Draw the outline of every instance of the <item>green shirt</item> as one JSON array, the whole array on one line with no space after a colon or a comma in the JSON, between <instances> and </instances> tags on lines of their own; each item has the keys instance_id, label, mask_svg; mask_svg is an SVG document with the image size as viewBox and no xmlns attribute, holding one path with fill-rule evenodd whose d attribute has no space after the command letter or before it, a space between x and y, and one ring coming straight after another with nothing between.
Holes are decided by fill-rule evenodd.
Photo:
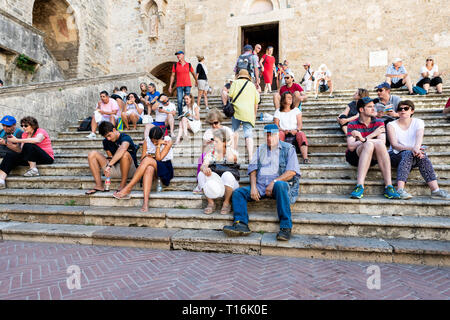
<instances>
[{"instance_id":1,"label":"green shirt","mask_svg":"<svg viewBox=\"0 0 450 320\"><path fill-rule=\"evenodd\" d=\"M255 86L252 82L249 82L243 91L234 104L235 111L234 118L242 121L251 123L254 128L255 122L256 117L255 110L255 106L260 102L260 96ZM241 89L248 80L244 79L238 79L233 82L229 91L229 97L233 98L238 95Z\"/></svg>"}]
</instances>

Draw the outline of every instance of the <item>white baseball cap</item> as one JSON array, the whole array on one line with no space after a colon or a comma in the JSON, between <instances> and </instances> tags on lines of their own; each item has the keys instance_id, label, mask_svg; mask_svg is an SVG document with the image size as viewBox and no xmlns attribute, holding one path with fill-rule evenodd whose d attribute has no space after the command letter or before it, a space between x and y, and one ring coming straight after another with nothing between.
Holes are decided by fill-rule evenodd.
<instances>
[{"instance_id":1,"label":"white baseball cap","mask_svg":"<svg viewBox=\"0 0 450 320\"><path fill-rule=\"evenodd\" d=\"M395 58L393 61L393 63L402 62L402 59L400 58Z\"/></svg>"},{"instance_id":2,"label":"white baseball cap","mask_svg":"<svg viewBox=\"0 0 450 320\"><path fill-rule=\"evenodd\" d=\"M210 177L206 177L206 182L203 188L203 191L206 197L210 199L215 199L223 197L225 193L225 187L222 180L218 174L213 172Z\"/></svg>"}]
</instances>

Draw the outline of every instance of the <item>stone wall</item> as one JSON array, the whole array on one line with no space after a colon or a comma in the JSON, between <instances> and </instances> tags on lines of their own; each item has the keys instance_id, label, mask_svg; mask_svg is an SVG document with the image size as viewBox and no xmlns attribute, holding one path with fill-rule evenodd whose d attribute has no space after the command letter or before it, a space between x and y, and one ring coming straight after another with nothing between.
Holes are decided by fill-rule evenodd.
<instances>
[{"instance_id":1,"label":"stone wall","mask_svg":"<svg viewBox=\"0 0 450 320\"><path fill-rule=\"evenodd\" d=\"M404 64L414 81L418 80L420 68L425 62L426 56L434 55L441 70L450 70L450 35L447 30L450 20L450 7L446 0L397 0L394 5L389 0L371 1L352 0L343 2L327 0L298 0L272 1L274 11L252 14L251 7L254 0L206 1L195 0L186 2L186 27L185 38L187 59L195 61L194 56L200 53L205 55L210 71L210 85L220 88L232 72L237 57L241 49L241 27L279 22L280 58L288 60L298 79L304 74L303 63L308 60L315 69L322 63L327 64L333 75L337 88L370 87L383 80L388 65L395 57L402 57ZM370 54L377 58L370 63Z\"/></svg>"},{"instance_id":2,"label":"stone wall","mask_svg":"<svg viewBox=\"0 0 450 320\"><path fill-rule=\"evenodd\" d=\"M25 116L32 116L38 119L40 126L45 129L54 136L56 132L65 130L68 126L76 124L78 119L83 119L93 114L96 105L99 100L99 92L106 89L111 95L113 87L124 85L128 87L129 91L139 93L139 84L142 82L154 82L160 87L165 85L150 75L145 73L116 76L101 77L93 79L83 79L42 84L21 86L0 89L0 118L7 114L14 116L18 121Z\"/></svg>"}]
</instances>

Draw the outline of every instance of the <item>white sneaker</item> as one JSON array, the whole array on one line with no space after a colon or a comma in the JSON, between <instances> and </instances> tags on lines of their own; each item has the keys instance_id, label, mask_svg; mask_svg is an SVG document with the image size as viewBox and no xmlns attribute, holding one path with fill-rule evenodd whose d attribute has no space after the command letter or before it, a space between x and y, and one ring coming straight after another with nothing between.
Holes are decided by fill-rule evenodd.
<instances>
[{"instance_id":1,"label":"white sneaker","mask_svg":"<svg viewBox=\"0 0 450 320\"><path fill-rule=\"evenodd\" d=\"M437 191L431 193L431 197L434 199L445 200L450 200L450 196L445 190L439 189L441 190Z\"/></svg>"},{"instance_id":2,"label":"white sneaker","mask_svg":"<svg viewBox=\"0 0 450 320\"><path fill-rule=\"evenodd\" d=\"M3 180L1 181L0 182L0 191L2 189L6 189L6 184L4 180Z\"/></svg>"},{"instance_id":3,"label":"white sneaker","mask_svg":"<svg viewBox=\"0 0 450 320\"><path fill-rule=\"evenodd\" d=\"M35 177L40 175L39 172L37 168L32 168L34 169L29 169L24 175L24 177Z\"/></svg>"},{"instance_id":4,"label":"white sneaker","mask_svg":"<svg viewBox=\"0 0 450 320\"><path fill-rule=\"evenodd\" d=\"M405 190L403 189L398 189L397 191L400 196L401 199L403 200L407 200L412 198L414 197Z\"/></svg>"},{"instance_id":5,"label":"white sneaker","mask_svg":"<svg viewBox=\"0 0 450 320\"><path fill-rule=\"evenodd\" d=\"M86 138L93 139L94 139L96 138L96 134L92 132L87 136L86 137Z\"/></svg>"}]
</instances>

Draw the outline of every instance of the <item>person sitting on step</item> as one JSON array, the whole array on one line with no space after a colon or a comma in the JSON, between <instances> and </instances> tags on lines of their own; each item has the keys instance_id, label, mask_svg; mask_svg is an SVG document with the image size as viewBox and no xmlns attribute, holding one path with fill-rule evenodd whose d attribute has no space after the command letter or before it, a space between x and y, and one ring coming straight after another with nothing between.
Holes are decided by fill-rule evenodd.
<instances>
[{"instance_id":1,"label":"person sitting on step","mask_svg":"<svg viewBox=\"0 0 450 320\"><path fill-rule=\"evenodd\" d=\"M32 117L24 117L20 122L24 132L20 140L14 136L8 136L8 143L19 144L21 146L7 154L0 165L0 189L6 188L5 179L16 166L28 166L31 168L23 175L26 177L31 177L40 176L36 164L52 164L54 161L54 153L49 135L44 129L40 128L37 120Z\"/></svg>"},{"instance_id":2,"label":"person sitting on step","mask_svg":"<svg viewBox=\"0 0 450 320\"><path fill-rule=\"evenodd\" d=\"M120 107L116 101L110 97L107 91L103 91L99 94L101 99L98 103L93 118L92 116L91 129L91 133L86 138L92 139L96 139L96 131L99 124L104 121L109 122L116 126L118 120L122 111L121 111Z\"/></svg>"},{"instance_id":3,"label":"person sitting on step","mask_svg":"<svg viewBox=\"0 0 450 320\"><path fill-rule=\"evenodd\" d=\"M122 190L125 186L128 178L131 178L135 173L137 165L137 159L136 155L139 147L135 145L131 137L124 133L119 132L110 122L104 121L99 125L99 133L105 138L103 141L103 149L106 151L107 157L97 151L91 151L88 156L89 166L95 182L94 188L86 192L87 195L91 195L97 192L105 192L102 182L100 170L103 170L105 177L110 178L122 179L118 190Z\"/></svg>"},{"instance_id":4,"label":"person sitting on step","mask_svg":"<svg viewBox=\"0 0 450 320\"><path fill-rule=\"evenodd\" d=\"M330 90L329 98L334 98L333 93L333 83L331 77L331 72L325 64L322 64L314 74L315 82L314 89L315 87L315 97L317 100L319 91L320 89L320 92L325 92L329 90Z\"/></svg>"},{"instance_id":5,"label":"person sitting on step","mask_svg":"<svg viewBox=\"0 0 450 320\"><path fill-rule=\"evenodd\" d=\"M421 174L425 181L431 189L431 197L435 199L443 199L450 200L450 196L446 191L439 188L436 175L432 164L426 153L426 149L422 145L425 125L423 120L417 118L413 118L415 107L412 101L406 100L399 103L398 107L399 119L388 124L387 128L391 145L389 153L392 166L397 168L397 178L398 192L402 200L411 199L412 195L405 190L405 185L412 169L418 167Z\"/></svg>"},{"instance_id":6,"label":"person sitting on step","mask_svg":"<svg viewBox=\"0 0 450 320\"><path fill-rule=\"evenodd\" d=\"M279 132L280 140L283 141L289 140L291 144L295 140L301 152L304 164L308 164L311 162L308 158L308 141L304 132L302 132L302 113L299 108L295 107L293 102L295 98L291 92L287 91L282 94L281 99L281 107L275 112L274 117L274 123L278 126Z\"/></svg>"},{"instance_id":7,"label":"person sitting on step","mask_svg":"<svg viewBox=\"0 0 450 320\"><path fill-rule=\"evenodd\" d=\"M298 160L295 148L291 145L279 140L279 128L274 124L270 124L263 127L266 134L266 143L260 146L257 151L248 167L248 173L250 176L250 186L237 189L233 194L232 199L232 205L234 213L234 224L223 228L224 233L229 236L249 236L251 232L248 226L249 219L247 205L249 201L259 201L264 198L272 198L276 199L278 216L280 221L280 231L277 236L278 240L286 241L290 239L292 226L291 211L290 205L295 203L298 197L300 180L300 172Z\"/></svg>"},{"instance_id":8,"label":"person sitting on step","mask_svg":"<svg viewBox=\"0 0 450 320\"><path fill-rule=\"evenodd\" d=\"M401 88L405 86L407 87L410 95L414 94L413 90L413 86L411 78L407 72L405 67L403 66L403 62L401 58L395 58L392 64L388 68L385 75L386 81L390 86L392 88Z\"/></svg>"},{"instance_id":9,"label":"person sitting on step","mask_svg":"<svg viewBox=\"0 0 450 320\"><path fill-rule=\"evenodd\" d=\"M129 93L126 99L126 106L124 112L122 112L122 120L125 127L125 130L129 130L129 122L133 123L133 130L137 130L137 124L142 123L142 116L144 112L144 107L136 93Z\"/></svg>"},{"instance_id":10,"label":"person sitting on step","mask_svg":"<svg viewBox=\"0 0 450 320\"><path fill-rule=\"evenodd\" d=\"M355 93L353 96L353 101L349 103L345 110L338 116L337 120L344 134L347 134L347 127L348 123L356 120L360 117L359 116L357 108L357 102L358 100L369 96L369 92L365 89L359 88Z\"/></svg>"},{"instance_id":11,"label":"person sitting on step","mask_svg":"<svg viewBox=\"0 0 450 320\"><path fill-rule=\"evenodd\" d=\"M0 122L4 128L0 132L0 158L4 158L7 153L21 152L20 146L19 144L8 141L8 136L14 136L19 139L23 136L23 132L21 129L16 127L16 119L12 116L5 116Z\"/></svg>"},{"instance_id":12,"label":"person sitting on step","mask_svg":"<svg viewBox=\"0 0 450 320\"><path fill-rule=\"evenodd\" d=\"M184 113L181 118L179 122L179 129L177 138L175 144L179 144L184 137L189 138L188 130L190 130L194 135L201 130L200 109L199 105L195 104L192 94L184 95L184 102L186 106Z\"/></svg>"},{"instance_id":13,"label":"person sitting on step","mask_svg":"<svg viewBox=\"0 0 450 320\"><path fill-rule=\"evenodd\" d=\"M176 137L174 130L175 122L174 118L177 112L176 107L171 101L170 103L168 96L164 94L161 94L157 102L154 103L151 108L152 111L155 111L155 121L151 124L147 124L145 127L144 138L148 137L149 133L152 128L156 126L161 127L165 127L169 126L172 138Z\"/></svg>"},{"instance_id":14,"label":"person sitting on step","mask_svg":"<svg viewBox=\"0 0 450 320\"><path fill-rule=\"evenodd\" d=\"M354 199L361 199L363 196L365 179L369 168L378 162L381 171L385 182L384 197L391 199L400 199L399 195L392 185L391 174L391 164L386 147L386 143L385 126L383 120L377 119L373 101L370 97L365 97L357 101L357 107L359 112L359 116L358 120L353 121L348 124L347 142L348 148L346 152L346 159L349 164L358 168L357 184L350 196Z\"/></svg>"},{"instance_id":15,"label":"person sitting on step","mask_svg":"<svg viewBox=\"0 0 450 320\"><path fill-rule=\"evenodd\" d=\"M301 112L301 103L306 102L307 97L302 87L298 84L294 82L294 75L291 71L290 73L286 74L285 79L286 84L281 87L279 92L275 93L273 97L274 105L276 110L280 109L281 96L286 92L290 92L293 96L293 104L294 108L299 108Z\"/></svg>"},{"instance_id":16,"label":"person sitting on step","mask_svg":"<svg viewBox=\"0 0 450 320\"><path fill-rule=\"evenodd\" d=\"M426 64L421 69L420 78L416 86L423 88L428 94L430 87L436 87L436 94L442 94L443 86L442 76L446 73L442 72L439 72L438 65L434 63L433 57L428 57L426 60Z\"/></svg>"},{"instance_id":17,"label":"person sitting on step","mask_svg":"<svg viewBox=\"0 0 450 320\"><path fill-rule=\"evenodd\" d=\"M153 127L146 138L144 145L140 164L130 183L121 190L113 194L114 198L121 200L127 200L131 198L131 192L134 186L143 178L143 189L144 201L140 212L148 212L149 202L149 198L154 178L158 177L165 186L169 186L170 182L174 176L174 172L172 162L173 158L172 139L168 136L164 136L162 129L159 127Z\"/></svg>"},{"instance_id":18,"label":"person sitting on step","mask_svg":"<svg viewBox=\"0 0 450 320\"><path fill-rule=\"evenodd\" d=\"M198 185L200 190L203 190L207 182L207 177L210 177L214 172L219 175L225 188L224 201L220 214L229 214L231 210L231 204L230 204L233 191L240 187L237 179L239 174L238 169L235 168L228 171L223 170L219 172L213 171L217 162L221 164L221 169L226 169L226 164L236 164L238 161L238 154L233 148L229 147L229 143L232 139L232 135L224 129L218 129L213 131L213 148L205 155L201 170L198 176ZM214 199L207 198L208 204L204 211L205 214L212 214L215 209Z\"/></svg>"}]
</instances>

